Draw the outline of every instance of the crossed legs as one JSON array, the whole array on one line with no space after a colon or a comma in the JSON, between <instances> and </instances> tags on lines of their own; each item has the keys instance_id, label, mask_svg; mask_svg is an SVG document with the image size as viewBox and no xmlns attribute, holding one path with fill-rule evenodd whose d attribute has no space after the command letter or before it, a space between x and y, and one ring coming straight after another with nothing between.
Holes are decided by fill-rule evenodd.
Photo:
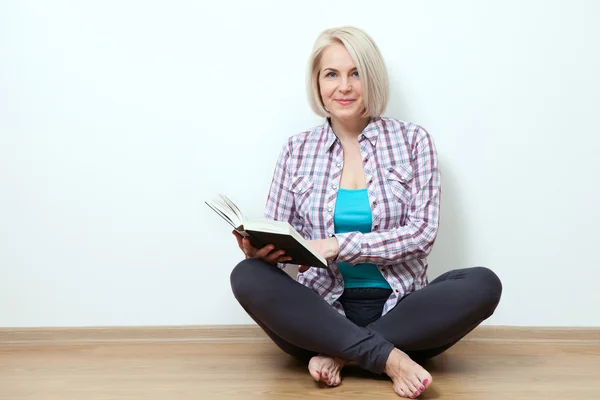
<instances>
[{"instance_id":1,"label":"crossed legs","mask_svg":"<svg viewBox=\"0 0 600 400\"><path fill-rule=\"evenodd\" d=\"M399 301L395 308L371 324L361 328L336 311L312 290L298 283L283 271L258 259L249 259L241 262L232 270L231 283L235 297L252 318L283 351L307 362L320 354L329 356L321 359L333 371L343 360L356 362L360 367L375 373L383 373L410 376L392 377L396 393L411 398L415 390L419 392L431 382L431 376L409 358L418 359L434 357L449 348L491 315L499 302L502 290L501 282L493 272L486 268L481 267L453 270L441 275L424 288L409 294ZM335 384L339 374L326 377ZM315 377L315 371L310 372Z\"/></svg>"}]
</instances>

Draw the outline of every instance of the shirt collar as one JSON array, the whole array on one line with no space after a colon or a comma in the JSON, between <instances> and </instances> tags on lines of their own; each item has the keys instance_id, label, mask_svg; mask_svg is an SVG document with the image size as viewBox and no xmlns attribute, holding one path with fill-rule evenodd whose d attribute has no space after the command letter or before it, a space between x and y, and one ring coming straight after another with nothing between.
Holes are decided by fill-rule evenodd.
<instances>
[{"instance_id":1,"label":"shirt collar","mask_svg":"<svg viewBox=\"0 0 600 400\"><path fill-rule=\"evenodd\" d=\"M370 119L368 125L364 129L359 136L359 142L362 135L370 142L372 146L376 146L377 138L381 130L381 117L374 117ZM327 117L323 132L324 136L325 148L328 151L330 151L333 145L338 139L333 130L330 123L330 119Z\"/></svg>"}]
</instances>

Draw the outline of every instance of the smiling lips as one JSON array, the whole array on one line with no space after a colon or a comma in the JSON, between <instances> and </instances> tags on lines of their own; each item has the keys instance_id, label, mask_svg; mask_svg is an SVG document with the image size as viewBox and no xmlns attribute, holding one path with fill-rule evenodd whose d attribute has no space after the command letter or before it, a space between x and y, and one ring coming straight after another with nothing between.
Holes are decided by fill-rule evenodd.
<instances>
[{"instance_id":1,"label":"smiling lips","mask_svg":"<svg viewBox=\"0 0 600 400\"><path fill-rule=\"evenodd\" d=\"M352 104L355 100L356 99L336 99L335 101L339 103L340 105L345 106Z\"/></svg>"}]
</instances>

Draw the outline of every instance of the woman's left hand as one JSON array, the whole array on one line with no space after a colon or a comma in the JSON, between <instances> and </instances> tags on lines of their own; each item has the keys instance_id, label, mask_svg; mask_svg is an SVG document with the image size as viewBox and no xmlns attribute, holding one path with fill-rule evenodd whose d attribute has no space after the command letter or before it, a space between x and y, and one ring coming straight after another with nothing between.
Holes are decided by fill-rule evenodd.
<instances>
[{"instance_id":1,"label":"woman's left hand","mask_svg":"<svg viewBox=\"0 0 600 400\"><path fill-rule=\"evenodd\" d=\"M331 238L316 240L308 240L308 243L316 252L327 260L332 260L336 258L339 253L339 245L336 237L331 237ZM299 267L299 272L304 272L311 267L303 265Z\"/></svg>"}]
</instances>

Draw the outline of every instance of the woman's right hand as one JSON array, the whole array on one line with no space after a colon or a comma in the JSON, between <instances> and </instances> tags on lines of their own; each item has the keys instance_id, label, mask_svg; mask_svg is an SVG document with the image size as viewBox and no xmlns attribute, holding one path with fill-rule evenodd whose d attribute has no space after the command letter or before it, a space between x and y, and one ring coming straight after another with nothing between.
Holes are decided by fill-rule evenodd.
<instances>
[{"instance_id":1,"label":"woman's right hand","mask_svg":"<svg viewBox=\"0 0 600 400\"><path fill-rule=\"evenodd\" d=\"M281 250L275 250L274 245L268 245L260 249L255 248L251 245L249 240L241 235L237 231L233 230L232 232L237 240L239 248L243 251L247 258L258 258L270 264L276 265L278 263L284 263L291 260L291 257L285 256L285 251Z\"/></svg>"}]
</instances>

